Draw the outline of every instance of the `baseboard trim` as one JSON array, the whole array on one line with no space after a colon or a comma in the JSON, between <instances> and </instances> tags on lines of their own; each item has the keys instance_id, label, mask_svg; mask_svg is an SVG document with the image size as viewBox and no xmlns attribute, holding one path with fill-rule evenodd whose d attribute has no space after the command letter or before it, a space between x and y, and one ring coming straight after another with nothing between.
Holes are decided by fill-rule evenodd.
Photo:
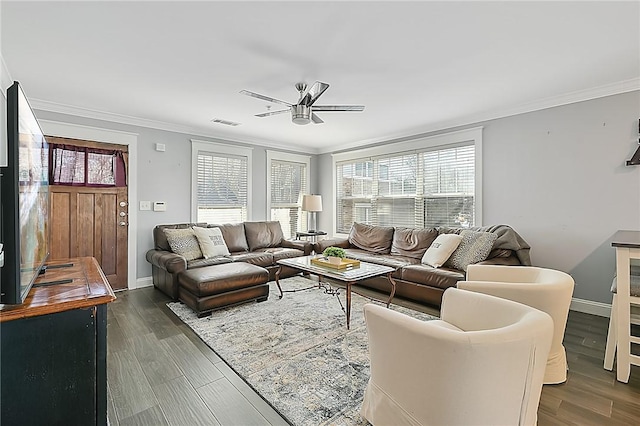
<instances>
[{"instance_id":1,"label":"baseboard trim","mask_svg":"<svg viewBox=\"0 0 640 426\"><path fill-rule=\"evenodd\" d=\"M150 277L146 277L138 278L136 281L134 286L129 286L129 290L153 286L153 281L152 277L148 276Z\"/></svg>"},{"instance_id":2,"label":"baseboard trim","mask_svg":"<svg viewBox=\"0 0 640 426\"><path fill-rule=\"evenodd\" d=\"M583 299L573 298L569 309L576 311L609 318L611 310L611 305L609 304L587 300Z\"/></svg>"}]
</instances>

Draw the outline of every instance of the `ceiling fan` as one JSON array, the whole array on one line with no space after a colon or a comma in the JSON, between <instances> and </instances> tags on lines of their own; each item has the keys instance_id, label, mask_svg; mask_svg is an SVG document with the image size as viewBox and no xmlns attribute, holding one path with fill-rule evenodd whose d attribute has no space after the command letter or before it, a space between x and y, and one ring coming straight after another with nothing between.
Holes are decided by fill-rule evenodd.
<instances>
[{"instance_id":1,"label":"ceiling fan","mask_svg":"<svg viewBox=\"0 0 640 426\"><path fill-rule=\"evenodd\" d=\"M314 113L317 112L342 111L363 111L365 106L359 105L313 105L317 100L328 88L329 84L317 81L309 88L306 83L301 82L294 85L300 95L298 102L294 104L262 95L251 91L243 90L239 93L253 97L275 103L286 105L288 109L267 112L254 115L257 117L264 117L289 112L290 110L293 123L301 125L307 124L312 121L317 125L325 122Z\"/></svg>"}]
</instances>

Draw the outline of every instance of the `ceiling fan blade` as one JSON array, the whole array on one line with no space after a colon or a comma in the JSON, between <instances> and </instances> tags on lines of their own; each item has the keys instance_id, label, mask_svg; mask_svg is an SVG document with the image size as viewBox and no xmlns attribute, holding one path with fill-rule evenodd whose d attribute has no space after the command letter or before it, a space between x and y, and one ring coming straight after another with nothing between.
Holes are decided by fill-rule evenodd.
<instances>
[{"instance_id":1,"label":"ceiling fan blade","mask_svg":"<svg viewBox=\"0 0 640 426\"><path fill-rule=\"evenodd\" d=\"M253 92L252 92L245 90L243 90L239 93L246 95L263 100L275 103L284 104L282 105L290 106L293 104L273 98L269 97Z\"/></svg>"},{"instance_id":2,"label":"ceiling fan blade","mask_svg":"<svg viewBox=\"0 0 640 426\"><path fill-rule=\"evenodd\" d=\"M329 86L329 84L318 81L316 81L312 86L308 88L302 96L298 104L301 105L311 106L318 98L325 91L326 91Z\"/></svg>"},{"instance_id":3,"label":"ceiling fan blade","mask_svg":"<svg viewBox=\"0 0 640 426\"><path fill-rule=\"evenodd\" d=\"M323 105L321 106L314 106L312 111L326 111L324 112L331 111L363 111L365 107L362 105Z\"/></svg>"},{"instance_id":4,"label":"ceiling fan blade","mask_svg":"<svg viewBox=\"0 0 640 426\"><path fill-rule=\"evenodd\" d=\"M265 117L279 114L289 112L291 111L288 109L283 109L285 110L271 111L254 115L257 117Z\"/></svg>"},{"instance_id":5,"label":"ceiling fan blade","mask_svg":"<svg viewBox=\"0 0 640 426\"><path fill-rule=\"evenodd\" d=\"M324 123L324 121L314 113L312 113L311 116L311 120L316 124L320 124Z\"/></svg>"}]
</instances>

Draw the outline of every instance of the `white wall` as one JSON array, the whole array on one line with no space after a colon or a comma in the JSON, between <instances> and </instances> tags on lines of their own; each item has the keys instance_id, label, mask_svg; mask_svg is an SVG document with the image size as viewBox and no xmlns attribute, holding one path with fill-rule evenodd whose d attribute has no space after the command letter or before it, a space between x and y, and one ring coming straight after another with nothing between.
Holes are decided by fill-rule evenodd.
<instances>
[{"instance_id":1,"label":"white wall","mask_svg":"<svg viewBox=\"0 0 640 426\"><path fill-rule=\"evenodd\" d=\"M7 159L7 137L6 133L7 129L6 102L6 90L12 83L11 79L2 54L2 31L0 31L0 166L6 165ZM2 7L2 3L0 0L0 21L1 23Z\"/></svg>"},{"instance_id":2,"label":"white wall","mask_svg":"<svg viewBox=\"0 0 640 426\"><path fill-rule=\"evenodd\" d=\"M625 166L625 161L631 157L638 145L638 120L640 116L640 93L636 91L475 124L484 126L483 137L483 224L510 224L532 247L531 254L534 265L559 269L570 273L576 281L575 298L605 303L611 303L609 288L615 270L614 251L610 245L610 239L617 229L640 229L640 166ZM332 205L332 163L330 154L319 155L317 172L322 178L319 189L325 209L318 217L321 229L330 229Z\"/></svg>"},{"instance_id":3,"label":"white wall","mask_svg":"<svg viewBox=\"0 0 640 426\"><path fill-rule=\"evenodd\" d=\"M156 224L187 222L191 221L191 139L222 141L204 137L116 123L38 110L36 114L39 120L48 120L127 132L137 134L138 161L137 168L137 199L141 201L166 201L168 210L164 212L144 211L137 211L137 230L130 229L137 234L137 279L151 277L151 267L145 258L145 252L153 247L152 230ZM253 146L252 176L253 194L250 215L251 220L263 220L267 219L266 204L266 148ZM166 152L160 152L155 150L155 143L165 144ZM313 161L310 172L315 175ZM132 210L140 207L131 205Z\"/></svg>"}]
</instances>

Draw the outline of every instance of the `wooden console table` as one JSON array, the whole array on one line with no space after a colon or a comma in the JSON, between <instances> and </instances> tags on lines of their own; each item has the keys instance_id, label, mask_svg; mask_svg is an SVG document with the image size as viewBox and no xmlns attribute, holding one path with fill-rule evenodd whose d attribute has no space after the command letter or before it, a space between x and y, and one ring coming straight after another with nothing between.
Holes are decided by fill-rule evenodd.
<instances>
[{"instance_id":1,"label":"wooden console table","mask_svg":"<svg viewBox=\"0 0 640 426\"><path fill-rule=\"evenodd\" d=\"M106 372L106 304L114 300L115 295L96 260L90 257L51 261L46 265L54 267L38 278L23 305L0 305L0 398L0 423L4 426L32 424L106 425L107 399ZM62 280L70 282L46 286L36 286L43 283Z\"/></svg>"}]
</instances>

